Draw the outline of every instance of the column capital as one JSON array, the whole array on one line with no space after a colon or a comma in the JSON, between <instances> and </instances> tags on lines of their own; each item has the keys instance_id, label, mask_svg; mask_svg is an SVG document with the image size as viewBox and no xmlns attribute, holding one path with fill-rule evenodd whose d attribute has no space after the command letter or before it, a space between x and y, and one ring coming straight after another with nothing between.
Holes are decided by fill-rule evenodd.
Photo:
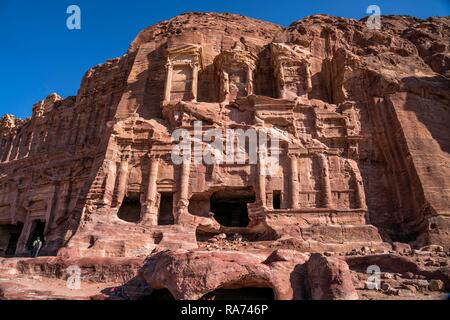
<instances>
[{"instance_id":1,"label":"column capital","mask_svg":"<svg viewBox=\"0 0 450 320\"><path fill-rule=\"evenodd\" d=\"M126 162L130 159L130 155L129 153L125 153L121 155L120 158L121 162Z\"/></svg>"},{"instance_id":2,"label":"column capital","mask_svg":"<svg viewBox=\"0 0 450 320\"><path fill-rule=\"evenodd\" d=\"M288 153L287 156L292 160L297 160L300 156L300 154L296 153Z\"/></svg>"},{"instance_id":3,"label":"column capital","mask_svg":"<svg viewBox=\"0 0 450 320\"><path fill-rule=\"evenodd\" d=\"M150 151L150 152L146 154L146 156L149 160L154 161L160 161L163 157L164 155L163 154L155 153Z\"/></svg>"},{"instance_id":4,"label":"column capital","mask_svg":"<svg viewBox=\"0 0 450 320\"><path fill-rule=\"evenodd\" d=\"M173 65L172 61L168 60L166 64L165 65L166 69L169 70L173 70Z\"/></svg>"},{"instance_id":5,"label":"column capital","mask_svg":"<svg viewBox=\"0 0 450 320\"><path fill-rule=\"evenodd\" d=\"M301 157L303 155L307 153L303 148L297 147L288 147L287 154L288 157L292 159L297 159Z\"/></svg>"},{"instance_id":6,"label":"column capital","mask_svg":"<svg viewBox=\"0 0 450 320\"><path fill-rule=\"evenodd\" d=\"M200 65L199 61L191 61L190 64L189 64L192 69L198 69L196 70L200 69L201 66Z\"/></svg>"}]
</instances>

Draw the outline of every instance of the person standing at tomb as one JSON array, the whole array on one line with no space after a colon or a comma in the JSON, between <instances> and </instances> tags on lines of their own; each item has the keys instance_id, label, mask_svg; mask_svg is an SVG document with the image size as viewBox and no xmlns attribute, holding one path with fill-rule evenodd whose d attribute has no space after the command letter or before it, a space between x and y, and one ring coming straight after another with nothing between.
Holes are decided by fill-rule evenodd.
<instances>
[{"instance_id":1,"label":"person standing at tomb","mask_svg":"<svg viewBox=\"0 0 450 320\"><path fill-rule=\"evenodd\" d=\"M41 242L40 237L36 237L38 238L33 242L33 257L37 257L38 256L40 251L42 247L42 240Z\"/></svg>"}]
</instances>

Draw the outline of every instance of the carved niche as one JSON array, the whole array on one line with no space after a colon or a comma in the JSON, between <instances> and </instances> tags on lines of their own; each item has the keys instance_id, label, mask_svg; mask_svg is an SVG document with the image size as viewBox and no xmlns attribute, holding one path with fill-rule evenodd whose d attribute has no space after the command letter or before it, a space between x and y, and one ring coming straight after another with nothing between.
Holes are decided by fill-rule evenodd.
<instances>
[{"instance_id":1,"label":"carved niche","mask_svg":"<svg viewBox=\"0 0 450 320\"><path fill-rule=\"evenodd\" d=\"M202 55L202 48L198 45L187 44L170 48L167 49L167 68L164 103L165 104L182 101L197 101L197 94L198 76L199 70L203 68Z\"/></svg>"},{"instance_id":2,"label":"carved niche","mask_svg":"<svg viewBox=\"0 0 450 320\"><path fill-rule=\"evenodd\" d=\"M272 63L277 86L278 97L282 99L294 99L299 96L303 96L307 97L312 90L311 69L308 59L309 53L298 47L293 47L279 43L273 43L271 48L272 50Z\"/></svg>"},{"instance_id":3,"label":"carved niche","mask_svg":"<svg viewBox=\"0 0 450 320\"><path fill-rule=\"evenodd\" d=\"M237 45L232 49L223 52L217 56L214 62L217 76L219 80L219 102L231 101L248 96L253 94L253 84L254 74L256 67L257 57L253 54Z\"/></svg>"}]
</instances>

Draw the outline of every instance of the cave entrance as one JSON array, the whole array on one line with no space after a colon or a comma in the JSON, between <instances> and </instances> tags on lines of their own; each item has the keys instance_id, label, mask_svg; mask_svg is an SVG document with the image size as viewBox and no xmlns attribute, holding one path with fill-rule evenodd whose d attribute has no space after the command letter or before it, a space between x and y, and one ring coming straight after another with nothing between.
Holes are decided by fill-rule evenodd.
<instances>
[{"instance_id":1,"label":"cave entrance","mask_svg":"<svg viewBox=\"0 0 450 320\"><path fill-rule=\"evenodd\" d=\"M266 301L275 300L273 289L269 288L247 287L246 288L232 289L218 289L203 296L200 300L237 300L261 300Z\"/></svg>"},{"instance_id":2,"label":"cave entrance","mask_svg":"<svg viewBox=\"0 0 450 320\"><path fill-rule=\"evenodd\" d=\"M130 193L125 197L119 210L118 215L119 219L132 223L138 223L141 219L141 212L140 193Z\"/></svg>"},{"instance_id":3,"label":"cave entrance","mask_svg":"<svg viewBox=\"0 0 450 320\"><path fill-rule=\"evenodd\" d=\"M43 244L44 244L45 221L37 220L33 220L32 223L29 236L27 243L27 249L32 251L33 247L33 242L39 237Z\"/></svg>"},{"instance_id":4,"label":"cave entrance","mask_svg":"<svg viewBox=\"0 0 450 320\"><path fill-rule=\"evenodd\" d=\"M161 197L160 202L158 218L158 225L173 225L174 223L173 207L174 195L173 193L161 193Z\"/></svg>"},{"instance_id":5,"label":"cave entrance","mask_svg":"<svg viewBox=\"0 0 450 320\"><path fill-rule=\"evenodd\" d=\"M24 224L19 222L16 226L12 226L10 234L10 239L9 239L7 248L6 253L5 251L6 256L14 256L17 249L17 247L18 241L23 229Z\"/></svg>"},{"instance_id":6,"label":"cave entrance","mask_svg":"<svg viewBox=\"0 0 450 320\"><path fill-rule=\"evenodd\" d=\"M273 209L277 210L281 209L281 191L279 190L274 190L273 193Z\"/></svg>"},{"instance_id":7,"label":"cave entrance","mask_svg":"<svg viewBox=\"0 0 450 320\"><path fill-rule=\"evenodd\" d=\"M237 189L230 188L215 192L211 197L210 204L211 212L214 213L214 218L222 225L228 227L247 227L249 223L248 211L247 204L254 203L256 198L253 188Z\"/></svg>"},{"instance_id":8,"label":"cave entrance","mask_svg":"<svg viewBox=\"0 0 450 320\"><path fill-rule=\"evenodd\" d=\"M18 241L23 229L24 224L20 222L16 225L4 225L0 226L0 255L8 257L14 256L17 248Z\"/></svg>"}]
</instances>

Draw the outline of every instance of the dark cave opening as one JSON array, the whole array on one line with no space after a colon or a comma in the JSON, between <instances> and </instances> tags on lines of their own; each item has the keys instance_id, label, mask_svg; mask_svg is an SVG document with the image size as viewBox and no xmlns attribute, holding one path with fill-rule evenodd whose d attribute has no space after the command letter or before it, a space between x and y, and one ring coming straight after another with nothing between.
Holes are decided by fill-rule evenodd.
<instances>
[{"instance_id":1,"label":"dark cave opening","mask_svg":"<svg viewBox=\"0 0 450 320\"><path fill-rule=\"evenodd\" d=\"M27 249L32 250L33 248L33 243L39 236L40 240L44 243L44 242L45 221L37 220L32 221L32 225L31 229L27 243Z\"/></svg>"},{"instance_id":2,"label":"dark cave opening","mask_svg":"<svg viewBox=\"0 0 450 320\"><path fill-rule=\"evenodd\" d=\"M118 212L118 215L119 219L132 223L138 223L141 219L141 205L138 192L133 194L130 194L125 197L120 208Z\"/></svg>"},{"instance_id":3,"label":"dark cave opening","mask_svg":"<svg viewBox=\"0 0 450 320\"><path fill-rule=\"evenodd\" d=\"M161 197L160 202L158 218L158 225L173 225L174 223L173 207L174 195L173 193L161 193Z\"/></svg>"},{"instance_id":4,"label":"dark cave opening","mask_svg":"<svg viewBox=\"0 0 450 320\"><path fill-rule=\"evenodd\" d=\"M0 250L0 255L7 257L11 257L14 256L17 249L18 241L22 232L24 224L20 222L15 225L4 225L0 226L0 231L3 235L4 244L3 241Z\"/></svg>"},{"instance_id":5,"label":"dark cave opening","mask_svg":"<svg viewBox=\"0 0 450 320\"><path fill-rule=\"evenodd\" d=\"M281 192L280 190L277 190L273 191L273 209L277 210L280 209L281 209Z\"/></svg>"},{"instance_id":6,"label":"dark cave opening","mask_svg":"<svg viewBox=\"0 0 450 320\"><path fill-rule=\"evenodd\" d=\"M222 225L228 227L247 227L250 220L249 220L247 204L255 202L255 191L250 187L249 189L228 189L216 192L211 196L210 202L211 212L214 213L214 218Z\"/></svg>"}]
</instances>

